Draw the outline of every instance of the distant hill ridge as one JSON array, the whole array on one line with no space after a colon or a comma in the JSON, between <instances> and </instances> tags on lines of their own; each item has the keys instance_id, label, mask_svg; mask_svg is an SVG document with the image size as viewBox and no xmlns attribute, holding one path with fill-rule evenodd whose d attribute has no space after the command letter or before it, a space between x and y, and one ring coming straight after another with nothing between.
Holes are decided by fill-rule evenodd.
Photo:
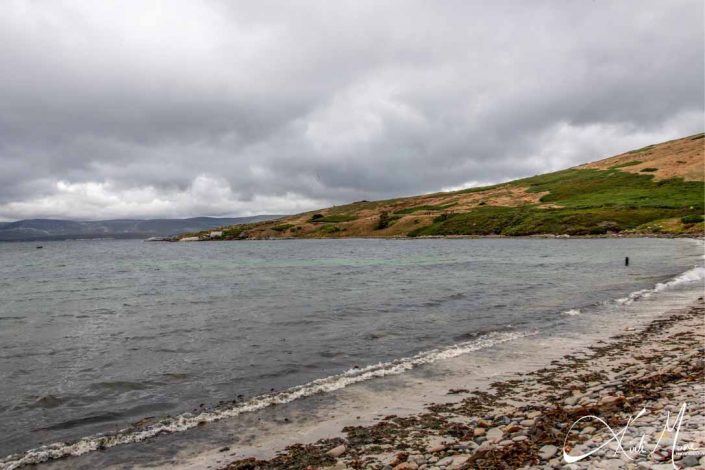
<instances>
[{"instance_id":1,"label":"distant hill ridge","mask_svg":"<svg viewBox=\"0 0 705 470\"><path fill-rule=\"evenodd\" d=\"M79 221L48 219L31 219L0 223L0 241L28 241L74 239L79 238L133 238L166 237L185 232L208 230L225 225L250 223L283 217L279 215L257 215L259 216L228 218L201 217L182 219L121 219L94 221Z\"/></svg>"},{"instance_id":2,"label":"distant hill ridge","mask_svg":"<svg viewBox=\"0 0 705 470\"><path fill-rule=\"evenodd\" d=\"M231 225L224 228L223 239L314 238L428 236L495 236L640 234L703 235L703 208L705 196L705 136L703 133L640 148L616 156L564 170L486 187L371 202L363 201L313 211L264 222ZM176 238L205 239L205 232L192 232Z\"/></svg>"}]
</instances>

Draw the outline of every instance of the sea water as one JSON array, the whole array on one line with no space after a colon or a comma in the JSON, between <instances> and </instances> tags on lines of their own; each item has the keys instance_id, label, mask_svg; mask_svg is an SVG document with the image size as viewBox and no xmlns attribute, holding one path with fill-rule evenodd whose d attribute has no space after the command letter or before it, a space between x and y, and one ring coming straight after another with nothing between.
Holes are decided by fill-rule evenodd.
<instances>
[{"instance_id":1,"label":"sea water","mask_svg":"<svg viewBox=\"0 0 705 470\"><path fill-rule=\"evenodd\" d=\"M669 291L703 285L702 246L691 240L643 239L493 239L373 240L345 239L178 243L148 243L116 240L47 242L42 251L27 243L0 243L0 457L15 454L4 463L38 460L155 438L166 433L178 433L206 423L239 418L275 404L286 404L314 394L327 393L441 361L550 332L562 333L585 328L585 317L607 305L627 305ZM155 417L134 428L129 426L147 417Z\"/></svg>"}]
</instances>

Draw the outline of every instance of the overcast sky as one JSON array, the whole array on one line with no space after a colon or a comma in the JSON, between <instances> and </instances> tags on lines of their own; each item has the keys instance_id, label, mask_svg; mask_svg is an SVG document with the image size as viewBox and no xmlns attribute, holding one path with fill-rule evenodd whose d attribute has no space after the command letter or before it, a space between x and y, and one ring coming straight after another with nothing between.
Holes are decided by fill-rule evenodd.
<instances>
[{"instance_id":1,"label":"overcast sky","mask_svg":"<svg viewBox=\"0 0 705 470\"><path fill-rule=\"evenodd\" d=\"M297 212L356 200L385 198L491 183L568 167L645 145L702 131L704 107L704 13L702 0L486 1L339 0L297 1L103 1L3 0L0 4L0 220L40 217L81 218L222 216Z\"/></svg>"}]
</instances>

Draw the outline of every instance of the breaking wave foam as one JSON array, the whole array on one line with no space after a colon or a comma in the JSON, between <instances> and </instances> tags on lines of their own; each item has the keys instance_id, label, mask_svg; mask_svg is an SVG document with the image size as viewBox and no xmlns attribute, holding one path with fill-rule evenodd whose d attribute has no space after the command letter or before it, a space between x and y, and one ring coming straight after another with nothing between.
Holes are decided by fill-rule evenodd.
<instances>
[{"instance_id":1,"label":"breaking wave foam","mask_svg":"<svg viewBox=\"0 0 705 470\"><path fill-rule=\"evenodd\" d=\"M582 313L580 309L570 309L563 312L561 312L565 315L570 316L576 316L581 314Z\"/></svg>"},{"instance_id":2,"label":"breaking wave foam","mask_svg":"<svg viewBox=\"0 0 705 470\"><path fill-rule=\"evenodd\" d=\"M335 391L356 383L390 375L397 375L419 366L454 357L524 337L537 334L537 332L493 332L472 340L459 343L449 347L422 352L410 357L360 368L350 369L342 373L313 381L279 393L262 395L245 402L198 413L187 413L174 417L167 417L154 424L141 427L130 427L113 433L97 435L80 439L72 443L54 443L19 454L12 455L0 461L0 470L12 470L25 465L35 464L70 456L77 456L101 449L143 441L158 435L185 431L200 425L260 410L274 405L285 404L310 395Z\"/></svg>"},{"instance_id":3,"label":"breaking wave foam","mask_svg":"<svg viewBox=\"0 0 705 470\"><path fill-rule=\"evenodd\" d=\"M684 272L670 280L662 283L657 283L652 289L644 289L630 293L627 297L617 299L616 302L621 305L628 305L640 299L649 297L659 292L698 282L702 284L705 280L705 267L696 267Z\"/></svg>"}]
</instances>

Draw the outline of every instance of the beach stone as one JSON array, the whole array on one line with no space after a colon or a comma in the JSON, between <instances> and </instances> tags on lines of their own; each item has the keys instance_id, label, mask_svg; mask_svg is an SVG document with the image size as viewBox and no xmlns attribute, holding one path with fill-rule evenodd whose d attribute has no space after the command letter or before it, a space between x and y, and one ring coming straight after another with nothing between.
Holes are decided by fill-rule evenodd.
<instances>
[{"instance_id":1,"label":"beach stone","mask_svg":"<svg viewBox=\"0 0 705 470\"><path fill-rule=\"evenodd\" d=\"M594 405L598 402L596 402L597 396L591 397L593 396L584 396L578 401L578 405Z\"/></svg>"},{"instance_id":2,"label":"beach stone","mask_svg":"<svg viewBox=\"0 0 705 470\"><path fill-rule=\"evenodd\" d=\"M535 420L531 419L526 419L528 420L523 420L519 423L523 426L526 427L530 427L534 425L535 424Z\"/></svg>"},{"instance_id":3,"label":"beach stone","mask_svg":"<svg viewBox=\"0 0 705 470\"><path fill-rule=\"evenodd\" d=\"M469 456L454 456L453 459L452 463L448 466L447 465L447 470L458 470L462 468L469 458Z\"/></svg>"},{"instance_id":4,"label":"beach stone","mask_svg":"<svg viewBox=\"0 0 705 470\"><path fill-rule=\"evenodd\" d=\"M418 469L418 465L416 463L412 462L403 462L393 467L393 470L416 470Z\"/></svg>"},{"instance_id":5,"label":"beach stone","mask_svg":"<svg viewBox=\"0 0 705 470\"><path fill-rule=\"evenodd\" d=\"M699 461L697 456L695 455L686 455L679 463L685 467L694 467L699 465Z\"/></svg>"},{"instance_id":6,"label":"beach stone","mask_svg":"<svg viewBox=\"0 0 705 470\"><path fill-rule=\"evenodd\" d=\"M556 446L552 445L545 445L539 449L539 457L543 460L549 460L557 453L558 449Z\"/></svg>"},{"instance_id":7,"label":"beach stone","mask_svg":"<svg viewBox=\"0 0 705 470\"><path fill-rule=\"evenodd\" d=\"M479 427L478 427L474 429L473 434L476 438L477 437L485 435L486 431L486 429Z\"/></svg>"},{"instance_id":8,"label":"beach stone","mask_svg":"<svg viewBox=\"0 0 705 470\"><path fill-rule=\"evenodd\" d=\"M576 405L580 397L576 396L573 396L568 398L563 402L567 405L571 406Z\"/></svg>"},{"instance_id":9,"label":"beach stone","mask_svg":"<svg viewBox=\"0 0 705 470\"><path fill-rule=\"evenodd\" d=\"M447 466L453 463L454 459L452 456L450 456L442 459L435 463L439 466Z\"/></svg>"},{"instance_id":10,"label":"beach stone","mask_svg":"<svg viewBox=\"0 0 705 470\"><path fill-rule=\"evenodd\" d=\"M337 463L331 466L325 467L325 469L330 470L344 470L348 469L347 465L343 462L337 462Z\"/></svg>"},{"instance_id":11,"label":"beach stone","mask_svg":"<svg viewBox=\"0 0 705 470\"><path fill-rule=\"evenodd\" d=\"M610 395L603 397L599 402L600 405L610 405L614 404L619 401L622 397L614 396L608 396Z\"/></svg>"},{"instance_id":12,"label":"beach stone","mask_svg":"<svg viewBox=\"0 0 705 470\"><path fill-rule=\"evenodd\" d=\"M521 436L516 436L512 438L512 441L516 442L520 442L523 441L528 440L528 437L524 435L519 435Z\"/></svg>"},{"instance_id":13,"label":"beach stone","mask_svg":"<svg viewBox=\"0 0 705 470\"><path fill-rule=\"evenodd\" d=\"M512 433L518 431L522 429L519 425L515 424L510 424L512 425L508 425L505 429L505 432L510 433Z\"/></svg>"},{"instance_id":14,"label":"beach stone","mask_svg":"<svg viewBox=\"0 0 705 470\"><path fill-rule=\"evenodd\" d=\"M487 433L487 439L491 442L499 442L501 439L504 433L503 432L500 428L491 428Z\"/></svg>"},{"instance_id":15,"label":"beach stone","mask_svg":"<svg viewBox=\"0 0 705 470\"><path fill-rule=\"evenodd\" d=\"M597 462L593 463L592 467L597 469L606 470L617 470L623 467L623 461L616 459L607 459Z\"/></svg>"},{"instance_id":16,"label":"beach stone","mask_svg":"<svg viewBox=\"0 0 705 470\"><path fill-rule=\"evenodd\" d=\"M477 451L486 451L495 448L495 445L492 443L488 441L484 441L478 448Z\"/></svg>"},{"instance_id":17,"label":"beach stone","mask_svg":"<svg viewBox=\"0 0 705 470\"><path fill-rule=\"evenodd\" d=\"M504 446L510 445L514 442L510 439L506 440L503 440L499 442L499 445Z\"/></svg>"},{"instance_id":18,"label":"beach stone","mask_svg":"<svg viewBox=\"0 0 705 470\"><path fill-rule=\"evenodd\" d=\"M328 451L327 454L331 456L336 458L344 454L347 449L345 445L344 444L336 447Z\"/></svg>"},{"instance_id":19,"label":"beach stone","mask_svg":"<svg viewBox=\"0 0 705 470\"><path fill-rule=\"evenodd\" d=\"M541 411L534 411L527 413L526 416L529 419L534 419L540 416L541 415Z\"/></svg>"},{"instance_id":20,"label":"beach stone","mask_svg":"<svg viewBox=\"0 0 705 470\"><path fill-rule=\"evenodd\" d=\"M692 434L686 430L681 430L678 437L678 441L681 442L689 442L694 440L694 438Z\"/></svg>"}]
</instances>

